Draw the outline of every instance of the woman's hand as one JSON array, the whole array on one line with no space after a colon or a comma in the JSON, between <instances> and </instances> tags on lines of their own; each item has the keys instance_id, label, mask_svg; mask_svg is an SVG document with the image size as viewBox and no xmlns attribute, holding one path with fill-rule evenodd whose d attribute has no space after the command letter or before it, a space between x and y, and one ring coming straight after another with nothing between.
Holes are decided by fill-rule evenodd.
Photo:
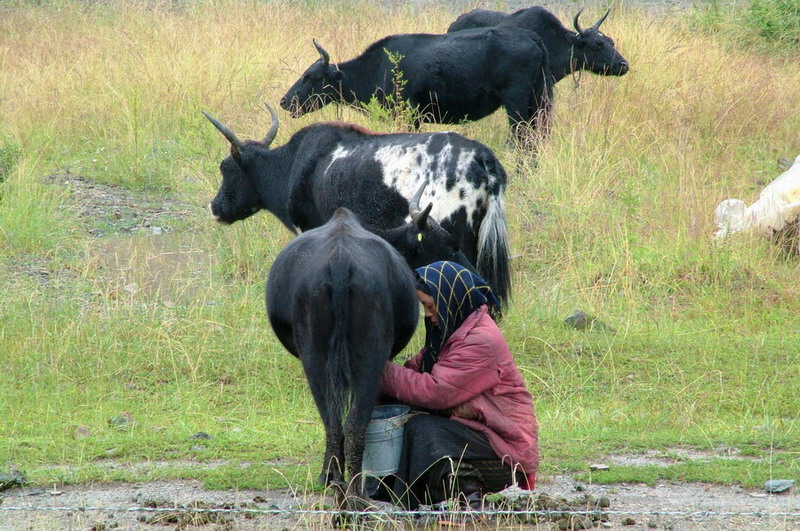
<instances>
[{"instance_id":1,"label":"woman's hand","mask_svg":"<svg viewBox=\"0 0 800 531\"><path fill-rule=\"evenodd\" d=\"M476 411L467 403L463 403L449 410L449 415L455 416L466 419L477 419L478 415Z\"/></svg>"}]
</instances>

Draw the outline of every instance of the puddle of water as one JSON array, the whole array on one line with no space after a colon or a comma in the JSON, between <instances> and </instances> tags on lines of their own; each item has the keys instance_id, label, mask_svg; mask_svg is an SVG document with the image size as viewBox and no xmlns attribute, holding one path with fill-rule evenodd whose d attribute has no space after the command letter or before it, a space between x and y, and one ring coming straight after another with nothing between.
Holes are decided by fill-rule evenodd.
<instances>
[{"instance_id":1,"label":"puddle of water","mask_svg":"<svg viewBox=\"0 0 800 531\"><path fill-rule=\"evenodd\" d=\"M199 235L190 233L170 233L157 235L140 235L116 237L112 239L96 239L88 243L86 275L97 285L97 291L113 299L133 298L158 301L167 305L189 303L197 300L210 287L216 260L209 241Z\"/></svg>"},{"instance_id":2,"label":"puddle of water","mask_svg":"<svg viewBox=\"0 0 800 531\"><path fill-rule=\"evenodd\" d=\"M732 449L720 449L713 451L704 451L692 449L680 448L672 448L664 451L649 450L639 454L613 454L608 457L608 461L613 464L631 466L658 466L665 467L674 465L681 462L698 460L719 459L745 459L751 461L762 461L761 458L750 456L743 456L738 450Z\"/></svg>"}]
</instances>

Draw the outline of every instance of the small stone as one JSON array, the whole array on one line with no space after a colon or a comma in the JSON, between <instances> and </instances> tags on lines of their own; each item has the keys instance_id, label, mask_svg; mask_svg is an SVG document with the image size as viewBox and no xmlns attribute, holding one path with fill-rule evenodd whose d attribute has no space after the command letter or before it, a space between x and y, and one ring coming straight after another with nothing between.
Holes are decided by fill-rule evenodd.
<instances>
[{"instance_id":1,"label":"small stone","mask_svg":"<svg viewBox=\"0 0 800 531\"><path fill-rule=\"evenodd\" d=\"M586 313L581 310L576 310L564 319L566 325L578 330L584 330L614 333L617 331L614 328L604 323L593 316Z\"/></svg>"},{"instance_id":2,"label":"small stone","mask_svg":"<svg viewBox=\"0 0 800 531\"><path fill-rule=\"evenodd\" d=\"M198 439L203 439L205 440L210 439L213 437L209 434L201 431L194 434L189 437L189 439L200 440Z\"/></svg>"},{"instance_id":3,"label":"small stone","mask_svg":"<svg viewBox=\"0 0 800 531\"><path fill-rule=\"evenodd\" d=\"M611 507L610 506L610 499L606 496L600 496L597 501L597 506L603 508Z\"/></svg>"},{"instance_id":4,"label":"small stone","mask_svg":"<svg viewBox=\"0 0 800 531\"><path fill-rule=\"evenodd\" d=\"M587 325L587 321L591 318L585 312L576 309L569 315L564 319L565 323L569 326L576 329L581 330L585 329Z\"/></svg>"},{"instance_id":5,"label":"small stone","mask_svg":"<svg viewBox=\"0 0 800 531\"><path fill-rule=\"evenodd\" d=\"M13 470L9 473L0 474L0 491L22 486L26 485L28 481L24 474L17 470Z\"/></svg>"},{"instance_id":6,"label":"small stone","mask_svg":"<svg viewBox=\"0 0 800 531\"><path fill-rule=\"evenodd\" d=\"M76 439L83 439L91 436L90 430L86 427L82 425L78 425L75 429L72 436Z\"/></svg>"},{"instance_id":7,"label":"small stone","mask_svg":"<svg viewBox=\"0 0 800 531\"><path fill-rule=\"evenodd\" d=\"M258 503L267 503L268 500L262 496L261 495L257 495L253 498L253 502Z\"/></svg>"},{"instance_id":8,"label":"small stone","mask_svg":"<svg viewBox=\"0 0 800 531\"><path fill-rule=\"evenodd\" d=\"M647 524L648 528L654 529L658 527L656 522L653 520L649 520Z\"/></svg>"},{"instance_id":9,"label":"small stone","mask_svg":"<svg viewBox=\"0 0 800 531\"><path fill-rule=\"evenodd\" d=\"M609 466L605 464L593 464L589 466L590 471L606 471L611 470Z\"/></svg>"},{"instance_id":10,"label":"small stone","mask_svg":"<svg viewBox=\"0 0 800 531\"><path fill-rule=\"evenodd\" d=\"M630 517L626 517L621 521L622 525L627 526L636 525L636 521L634 518Z\"/></svg>"},{"instance_id":11,"label":"small stone","mask_svg":"<svg viewBox=\"0 0 800 531\"><path fill-rule=\"evenodd\" d=\"M135 424L134 418L132 414L128 412L125 412L120 415L112 417L108 419L108 424L112 427L118 429L127 429L131 427Z\"/></svg>"},{"instance_id":12,"label":"small stone","mask_svg":"<svg viewBox=\"0 0 800 531\"><path fill-rule=\"evenodd\" d=\"M163 230L162 228L157 226L153 226L152 228L151 226L151 230L154 235L158 235L162 234Z\"/></svg>"},{"instance_id":13,"label":"small stone","mask_svg":"<svg viewBox=\"0 0 800 531\"><path fill-rule=\"evenodd\" d=\"M139 290L139 286L138 283L134 282L128 284L123 287L123 290L127 292L132 294L137 292Z\"/></svg>"},{"instance_id":14,"label":"small stone","mask_svg":"<svg viewBox=\"0 0 800 531\"><path fill-rule=\"evenodd\" d=\"M794 480L767 480L765 484L764 488L766 492L771 493L780 493L788 491L792 488L794 484Z\"/></svg>"}]
</instances>

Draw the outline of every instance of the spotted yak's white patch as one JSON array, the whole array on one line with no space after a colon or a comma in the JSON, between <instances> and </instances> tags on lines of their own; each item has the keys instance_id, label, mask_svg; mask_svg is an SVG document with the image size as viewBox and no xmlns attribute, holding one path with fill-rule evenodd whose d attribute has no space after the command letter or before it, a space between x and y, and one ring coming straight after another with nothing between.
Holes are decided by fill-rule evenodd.
<instances>
[{"instance_id":1,"label":"spotted yak's white patch","mask_svg":"<svg viewBox=\"0 0 800 531\"><path fill-rule=\"evenodd\" d=\"M488 188L494 184L495 176L488 175L489 182L476 187L467 179L467 172L476 155L475 150L460 150L454 153L454 148L450 142L446 142L438 153L431 154L428 149L433 135L426 142L415 144L398 144L379 148L374 153L374 158L383 167L383 180L386 185L396 190L407 199L411 198L423 182L428 182L420 200L420 207L425 208L431 201L433 205L431 216L440 222L449 218L462 207L466 209L467 220L471 220L479 199L484 207L488 204ZM448 169L452 167L453 157L457 157L454 176L455 183L449 191L447 189ZM464 191L463 200L460 194Z\"/></svg>"},{"instance_id":2,"label":"spotted yak's white patch","mask_svg":"<svg viewBox=\"0 0 800 531\"><path fill-rule=\"evenodd\" d=\"M348 157L352 153L339 144L331 155L331 159L328 165L325 170L325 173L328 173L335 161L339 159Z\"/></svg>"}]
</instances>

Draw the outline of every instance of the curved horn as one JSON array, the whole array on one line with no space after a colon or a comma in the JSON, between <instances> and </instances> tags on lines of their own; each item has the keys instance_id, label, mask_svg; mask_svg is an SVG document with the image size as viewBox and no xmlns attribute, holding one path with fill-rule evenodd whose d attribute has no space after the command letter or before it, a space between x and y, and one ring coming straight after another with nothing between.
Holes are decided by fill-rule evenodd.
<instances>
[{"instance_id":1,"label":"curved horn","mask_svg":"<svg viewBox=\"0 0 800 531\"><path fill-rule=\"evenodd\" d=\"M209 114L202 110L202 113L220 132L232 145L238 149L243 149L243 144L233 132L227 127L218 121Z\"/></svg>"},{"instance_id":2,"label":"curved horn","mask_svg":"<svg viewBox=\"0 0 800 531\"><path fill-rule=\"evenodd\" d=\"M432 218L428 218L433 206L433 203L429 203L427 207L422 211L417 210L413 213L411 215L413 223L421 230L425 231L430 230L432 225L439 225Z\"/></svg>"},{"instance_id":3,"label":"curved horn","mask_svg":"<svg viewBox=\"0 0 800 531\"><path fill-rule=\"evenodd\" d=\"M321 57L326 65L330 63L330 57L327 51L314 39L312 39L312 41L315 47L319 53L320 53Z\"/></svg>"},{"instance_id":4,"label":"curved horn","mask_svg":"<svg viewBox=\"0 0 800 531\"><path fill-rule=\"evenodd\" d=\"M584 9L585 8L581 8L576 14L573 20L573 24L574 28L579 34L583 33L584 30L580 27L579 21L579 17Z\"/></svg>"},{"instance_id":5,"label":"curved horn","mask_svg":"<svg viewBox=\"0 0 800 531\"><path fill-rule=\"evenodd\" d=\"M421 185L409 201L409 213L413 221L415 216L415 215L419 215L420 211L419 202L421 198L423 192L427 184L427 181L423 181Z\"/></svg>"},{"instance_id":6,"label":"curved horn","mask_svg":"<svg viewBox=\"0 0 800 531\"><path fill-rule=\"evenodd\" d=\"M279 122L277 114L273 108L266 102L264 103L271 115L272 124L270 128L262 142L267 148L270 145L276 137L279 125Z\"/></svg>"},{"instance_id":7,"label":"curved horn","mask_svg":"<svg viewBox=\"0 0 800 531\"><path fill-rule=\"evenodd\" d=\"M409 202L409 214L413 223L415 223L420 230L428 230L429 226L429 222L428 218L433 205L431 202L423 211L420 211L419 202L428 181L424 181Z\"/></svg>"},{"instance_id":8,"label":"curved horn","mask_svg":"<svg viewBox=\"0 0 800 531\"><path fill-rule=\"evenodd\" d=\"M610 12L610 7L606 12L592 27L593 29L598 30L599 26L603 23L608 16Z\"/></svg>"}]
</instances>

